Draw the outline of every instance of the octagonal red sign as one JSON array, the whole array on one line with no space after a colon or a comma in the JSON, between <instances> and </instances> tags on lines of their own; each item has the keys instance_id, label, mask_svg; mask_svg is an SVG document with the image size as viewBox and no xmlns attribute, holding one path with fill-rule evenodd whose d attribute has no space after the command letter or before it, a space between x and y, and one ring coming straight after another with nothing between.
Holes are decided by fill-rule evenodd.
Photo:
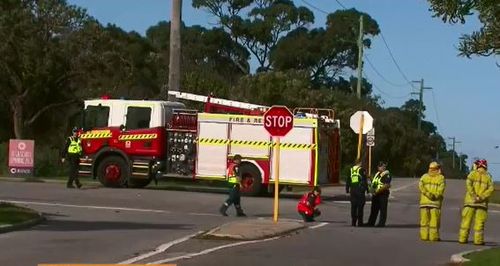
<instances>
[{"instance_id":1,"label":"octagonal red sign","mask_svg":"<svg viewBox=\"0 0 500 266\"><path fill-rule=\"evenodd\" d=\"M268 131L271 136L282 137L286 135L293 127L293 115L291 111L285 106L272 106L264 115L264 128Z\"/></svg>"}]
</instances>

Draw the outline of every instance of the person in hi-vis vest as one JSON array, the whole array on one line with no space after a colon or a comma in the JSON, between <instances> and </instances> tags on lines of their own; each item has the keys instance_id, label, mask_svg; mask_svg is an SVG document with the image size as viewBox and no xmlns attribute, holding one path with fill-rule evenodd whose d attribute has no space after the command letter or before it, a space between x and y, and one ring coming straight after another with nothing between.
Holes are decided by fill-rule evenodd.
<instances>
[{"instance_id":1,"label":"person in hi-vis vest","mask_svg":"<svg viewBox=\"0 0 500 266\"><path fill-rule=\"evenodd\" d=\"M441 173L441 166L436 162L431 162L427 173L422 176L419 182L420 198L420 238L424 241L430 240L431 241L439 241L440 239L439 234L442 202L445 189L445 178Z\"/></svg>"},{"instance_id":2,"label":"person in hi-vis vest","mask_svg":"<svg viewBox=\"0 0 500 266\"><path fill-rule=\"evenodd\" d=\"M459 235L459 243L467 243L471 225L472 219L474 219L474 245L484 245L484 226L487 219L487 212L489 199L494 191L494 187L491 175L487 171L487 161L483 159L475 161L476 170L472 170L468 176L466 182L466 191L462 213L462 218Z\"/></svg>"},{"instance_id":3,"label":"person in hi-vis vest","mask_svg":"<svg viewBox=\"0 0 500 266\"><path fill-rule=\"evenodd\" d=\"M362 167L361 160L357 159L355 164L350 170L350 175L346 179L346 193L350 195L351 211L351 226L364 226L363 219L364 207L366 200L365 195L368 191L367 177L366 176L365 171Z\"/></svg>"},{"instance_id":4,"label":"person in hi-vis vest","mask_svg":"<svg viewBox=\"0 0 500 266\"><path fill-rule=\"evenodd\" d=\"M219 210L219 211L223 216L227 216L226 210L233 204L234 204L238 217L246 216L241 207L240 197L241 175L240 170L239 170L242 158L239 154L233 156L233 162L229 164L227 173L228 177L228 182L233 185L230 191L228 199L223 203Z\"/></svg>"},{"instance_id":5,"label":"person in hi-vis vest","mask_svg":"<svg viewBox=\"0 0 500 266\"><path fill-rule=\"evenodd\" d=\"M72 136L68 137L65 146L62 151L61 162L63 163L67 160L69 172L69 175L67 184L67 188L74 188L73 183L79 188L83 187L78 178L79 159L82 152L81 140L78 136L78 132L77 128L73 128L72 132Z\"/></svg>"}]
</instances>

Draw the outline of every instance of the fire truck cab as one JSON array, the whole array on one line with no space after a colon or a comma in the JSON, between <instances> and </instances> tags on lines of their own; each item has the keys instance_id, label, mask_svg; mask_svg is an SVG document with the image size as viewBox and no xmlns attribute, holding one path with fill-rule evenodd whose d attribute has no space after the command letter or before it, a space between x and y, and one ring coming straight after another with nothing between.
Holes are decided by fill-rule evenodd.
<instances>
[{"instance_id":1,"label":"fire truck cab","mask_svg":"<svg viewBox=\"0 0 500 266\"><path fill-rule=\"evenodd\" d=\"M244 158L240 168L242 175L242 193L255 195L272 186L276 166L274 150L275 143L262 126L262 114L268 107L184 93L172 92L179 99L199 101L205 103L205 112L187 110L184 104L178 102L137 100L99 99L85 101L84 121L81 133L83 152L80 162L79 174L89 176L99 180L103 185L111 187L144 187L154 179L169 178L179 178L195 180L209 180L227 182L227 168L235 154L239 154ZM294 127L286 137L282 138L280 148L280 184L291 186L309 186L328 183L338 183L339 177L340 148L339 121L335 119L333 110L308 109L295 109Z\"/></svg>"}]
</instances>

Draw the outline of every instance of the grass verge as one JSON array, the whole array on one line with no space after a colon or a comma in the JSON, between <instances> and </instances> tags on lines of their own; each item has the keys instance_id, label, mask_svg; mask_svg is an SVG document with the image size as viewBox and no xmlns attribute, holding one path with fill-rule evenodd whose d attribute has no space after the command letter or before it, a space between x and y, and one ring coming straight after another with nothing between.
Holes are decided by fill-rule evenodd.
<instances>
[{"instance_id":1,"label":"grass verge","mask_svg":"<svg viewBox=\"0 0 500 266\"><path fill-rule=\"evenodd\" d=\"M5 225L13 225L21 223L37 218L38 214L32 210L14 205L9 203L0 202L0 226Z\"/></svg>"},{"instance_id":2,"label":"grass verge","mask_svg":"<svg viewBox=\"0 0 500 266\"><path fill-rule=\"evenodd\" d=\"M500 257L500 248L492 248L494 249L483 250L485 251L476 252L469 254L465 256L466 258L472 260L464 265L471 266L494 266L499 265Z\"/></svg>"}]
</instances>

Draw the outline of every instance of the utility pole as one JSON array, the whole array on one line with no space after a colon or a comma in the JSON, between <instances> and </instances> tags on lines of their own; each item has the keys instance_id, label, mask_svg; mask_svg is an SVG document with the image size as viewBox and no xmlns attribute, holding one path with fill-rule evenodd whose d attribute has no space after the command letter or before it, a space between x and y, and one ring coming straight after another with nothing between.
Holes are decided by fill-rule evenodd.
<instances>
[{"instance_id":1,"label":"utility pole","mask_svg":"<svg viewBox=\"0 0 500 266\"><path fill-rule=\"evenodd\" d=\"M172 9L170 25L170 42L169 65L169 73L168 90L179 91L180 83L180 73L181 41L181 16L182 0L172 0ZM174 95L169 96L167 91L163 91L163 97L168 97L168 100L173 101L176 99Z\"/></svg>"},{"instance_id":2,"label":"utility pole","mask_svg":"<svg viewBox=\"0 0 500 266\"><path fill-rule=\"evenodd\" d=\"M418 125L418 129L420 132L421 128L421 124L423 116L423 94L425 89L429 90L433 88L428 87L424 87L424 80L423 78L419 81L412 81L415 83L420 83L419 93L411 93L419 95L419 108Z\"/></svg>"},{"instance_id":3,"label":"utility pole","mask_svg":"<svg viewBox=\"0 0 500 266\"><path fill-rule=\"evenodd\" d=\"M457 137L449 137L447 138L452 140L452 153L453 151L452 155L453 159L452 164L453 164L453 168L455 168L455 156L456 144L462 143L461 141L457 141L456 138Z\"/></svg>"},{"instance_id":4,"label":"utility pole","mask_svg":"<svg viewBox=\"0 0 500 266\"><path fill-rule=\"evenodd\" d=\"M364 35L363 30L363 16L360 16L359 34L358 45L358 66L357 77L358 75L357 84L357 96L359 100L361 97L362 74L363 62L363 39Z\"/></svg>"}]
</instances>

